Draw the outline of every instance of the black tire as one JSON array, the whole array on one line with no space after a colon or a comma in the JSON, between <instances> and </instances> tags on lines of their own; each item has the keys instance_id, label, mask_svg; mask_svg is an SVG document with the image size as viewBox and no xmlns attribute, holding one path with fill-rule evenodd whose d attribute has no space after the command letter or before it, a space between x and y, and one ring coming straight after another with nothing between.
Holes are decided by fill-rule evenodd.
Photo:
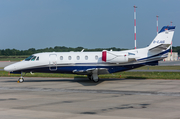
<instances>
[{"instance_id":1,"label":"black tire","mask_svg":"<svg viewBox=\"0 0 180 119\"><path fill-rule=\"evenodd\" d=\"M99 81L99 77L97 81L96 81L92 79L94 81L92 82L98 83Z\"/></svg>"},{"instance_id":2,"label":"black tire","mask_svg":"<svg viewBox=\"0 0 180 119\"><path fill-rule=\"evenodd\" d=\"M88 79L91 80L92 80L92 75L87 75Z\"/></svg>"},{"instance_id":3,"label":"black tire","mask_svg":"<svg viewBox=\"0 0 180 119\"><path fill-rule=\"evenodd\" d=\"M24 80L23 78L19 78L18 80L21 84L22 82L23 84Z\"/></svg>"}]
</instances>

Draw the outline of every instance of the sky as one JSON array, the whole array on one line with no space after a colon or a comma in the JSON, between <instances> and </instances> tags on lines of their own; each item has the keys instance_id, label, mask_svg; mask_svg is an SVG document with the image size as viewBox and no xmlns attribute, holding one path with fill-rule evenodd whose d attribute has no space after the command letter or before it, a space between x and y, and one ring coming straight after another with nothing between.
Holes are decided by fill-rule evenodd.
<instances>
[{"instance_id":1,"label":"sky","mask_svg":"<svg viewBox=\"0 0 180 119\"><path fill-rule=\"evenodd\" d=\"M50 47L60 46L73 47L82 47L90 49L97 48L108 48L112 47L132 49L134 48L134 10L133 6L136 5L137 7L136 11L137 37L137 48L141 48L149 45L155 37L157 33L156 24L156 16L159 15L159 31L163 26L170 25L171 20L173 22L172 24L176 27L173 39L173 46L180 46L180 0L0 0L0 49L11 49L26 50L30 48L40 49Z\"/></svg>"}]
</instances>

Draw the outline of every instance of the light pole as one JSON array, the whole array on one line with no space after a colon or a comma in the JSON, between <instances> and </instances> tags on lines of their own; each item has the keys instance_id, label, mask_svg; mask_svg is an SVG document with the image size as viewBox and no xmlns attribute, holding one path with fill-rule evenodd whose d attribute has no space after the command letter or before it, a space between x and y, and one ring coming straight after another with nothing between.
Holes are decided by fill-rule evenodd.
<instances>
[{"instance_id":1,"label":"light pole","mask_svg":"<svg viewBox=\"0 0 180 119\"><path fill-rule=\"evenodd\" d=\"M136 10L137 6L133 6L134 8L134 33L135 45L135 50L136 48Z\"/></svg>"},{"instance_id":2,"label":"light pole","mask_svg":"<svg viewBox=\"0 0 180 119\"><path fill-rule=\"evenodd\" d=\"M170 22L171 24L172 27L172 23L173 23L172 21Z\"/></svg>"},{"instance_id":3,"label":"light pole","mask_svg":"<svg viewBox=\"0 0 180 119\"><path fill-rule=\"evenodd\" d=\"M156 18L157 16L157 36L158 34L158 18L159 16L157 14Z\"/></svg>"},{"instance_id":4,"label":"light pole","mask_svg":"<svg viewBox=\"0 0 180 119\"><path fill-rule=\"evenodd\" d=\"M171 60L173 60L172 57L172 40L171 43ZM172 21L170 22L171 24L172 27L172 23L173 23Z\"/></svg>"}]
</instances>

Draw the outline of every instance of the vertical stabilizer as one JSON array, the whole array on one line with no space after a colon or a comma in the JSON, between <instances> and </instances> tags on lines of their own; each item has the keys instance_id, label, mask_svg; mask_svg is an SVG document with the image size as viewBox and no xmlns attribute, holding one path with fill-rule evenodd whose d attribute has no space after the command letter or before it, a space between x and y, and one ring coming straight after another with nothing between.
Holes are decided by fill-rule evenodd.
<instances>
[{"instance_id":1,"label":"vertical stabilizer","mask_svg":"<svg viewBox=\"0 0 180 119\"><path fill-rule=\"evenodd\" d=\"M155 38L148 47L150 49L148 50L153 50L161 48L160 49L162 48L162 50L166 50L171 45L172 39L174 34L175 26L164 26L159 32Z\"/></svg>"}]
</instances>

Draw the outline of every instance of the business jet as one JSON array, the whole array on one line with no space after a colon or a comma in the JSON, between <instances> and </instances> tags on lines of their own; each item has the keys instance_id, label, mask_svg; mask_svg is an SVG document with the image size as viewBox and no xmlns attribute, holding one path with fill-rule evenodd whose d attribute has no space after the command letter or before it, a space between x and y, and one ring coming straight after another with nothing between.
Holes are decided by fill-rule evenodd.
<instances>
[{"instance_id":1,"label":"business jet","mask_svg":"<svg viewBox=\"0 0 180 119\"><path fill-rule=\"evenodd\" d=\"M9 72L12 73L19 73L22 75L21 76L18 80L18 82L22 82L24 81L23 77L23 73L32 73L36 72L53 73L63 73L83 75L87 75L87 77L91 80L95 82L99 81L98 75L102 74L106 74L124 71L130 70L136 68L147 65L158 65L158 61L162 60L162 59L166 58L169 51L172 39L174 34L175 26L164 26L159 32L155 38L148 47L137 49L128 50L122 51L110 51L104 50L101 52L82 52L84 51L78 52L50 52L40 53L34 54L24 60L10 65L5 67L4 70Z\"/></svg>"}]
</instances>

